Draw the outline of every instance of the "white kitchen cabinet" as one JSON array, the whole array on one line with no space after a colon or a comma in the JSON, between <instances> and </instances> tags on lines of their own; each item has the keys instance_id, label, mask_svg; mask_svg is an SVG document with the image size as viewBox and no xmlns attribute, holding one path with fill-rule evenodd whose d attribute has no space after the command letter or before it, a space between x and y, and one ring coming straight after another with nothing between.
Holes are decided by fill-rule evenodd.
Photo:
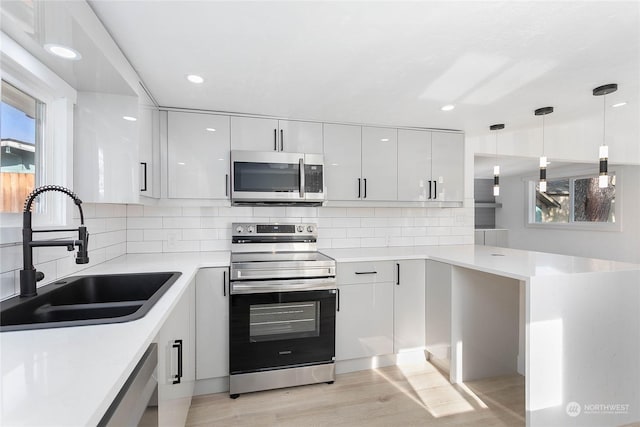
<instances>
[{"instance_id":1,"label":"white kitchen cabinet","mask_svg":"<svg viewBox=\"0 0 640 427\"><path fill-rule=\"evenodd\" d=\"M434 182L434 192L435 200L444 202L453 201L464 201L464 134L445 132L432 132L431 145L432 154L431 173L431 178Z\"/></svg>"},{"instance_id":2,"label":"white kitchen cabinet","mask_svg":"<svg viewBox=\"0 0 640 427\"><path fill-rule=\"evenodd\" d=\"M425 343L425 260L403 260L395 262L396 270L396 280L394 288L394 354L424 349Z\"/></svg>"},{"instance_id":3,"label":"white kitchen cabinet","mask_svg":"<svg viewBox=\"0 0 640 427\"><path fill-rule=\"evenodd\" d=\"M220 199L227 199L229 194L230 142L230 120L229 116L209 114L168 111L167 127L168 198Z\"/></svg>"},{"instance_id":4,"label":"white kitchen cabinet","mask_svg":"<svg viewBox=\"0 0 640 427\"><path fill-rule=\"evenodd\" d=\"M86 203L138 203L140 190L139 181L138 122L124 119L125 116L138 119L138 97L103 93L78 92L74 115L74 157L73 161L74 175L74 192Z\"/></svg>"},{"instance_id":5,"label":"white kitchen cabinet","mask_svg":"<svg viewBox=\"0 0 640 427\"><path fill-rule=\"evenodd\" d=\"M158 368L157 372L158 386L158 417L160 426L176 426L185 424L193 393L195 381L195 287L193 281L185 291L157 335L155 341L158 345Z\"/></svg>"},{"instance_id":6,"label":"white kitchen cabinet","mask_svg":"<svg viewBox=\"0 0 640 427\"><path fill-rule=\"evenodd\" d=\"M508 230L504 229L478 229L474 231L475 239L475 244L478 245L494 246L499 247L508 247Z\"/></svg>"},{"instance_id":7,"label":"white kitchen cabinet","mask_svg":"<svg viewBox=\"0 0 640 427\"><path fill-rule=\"evenodd\" d=\"M399 129L398 134L398 201L418 201L461 202L464 198L464 135L456 133L446 132L411 130Z\"/></svg>"},{"instance_id":8,"label":"white kitchen cabinet","mask_svg":"<svg viewBox=\"0 0 640 427\"><path fill-rule=\"evenodd\" d=\"M229 375L229 317L228 268L205 268L198 271L196 278L196 379L200 380L212 378L224 377Z\"/></svg>"},{"instance_id":9,"label":"white kitchen cabinet","mask_svg":"<svg viewBox=\"0 0 640 427\"><path fill-rule=\"evenodd\" d=\"M425 343L427 351L434 357L438 359L450 359L451 335L451 265L431 260L426 260L426 292Z\"/></svg>"},{"instance_id":10,"label":"white kitchen cabinet","mask_svg":"<svg viewBox=\"0 0 640 427\"><path fill-rule=\"evenodd\" d=\"M379 201L393 201L397 200L397 173L398 169L397 156L397 129L370 127L362 127L362 200Z\"/></svg>"},{"instance_id":11,"label":"white kitchen cabinet","mask_svg":"<svg viewBox=\"0 0 640 427\"><path fill-rule=\"evenodd\" d=\"M355 263L356 269L348 264L338 264L338 304L336 316L336 360L340 361L389 354L393 354L393 305L394 283L390 281L375 281L377 272L393 271L393 262L380 262L372 268L364 263ZM349 277L358 277L353 281ZM368 282L362 278L370 278ZM359 267L364 267L361 272Z\"/></svg>"},{"instance_id":12,"label":"white kitchen cabinet","mask_svg":"<svg viewBox=\"0 0 640 427\"><path fill-rule=\"evenodd\" d=\"M322 123L249 117L241 117L233 116L231 120L231 149L236 150L265 151L279 151L312 154L322 154L323 150L322 131Z\"/></svg>"},{"instance_id":13,"label":"white kitchen cabinet","mask_svg":"<svg viewBox=\"0 0 640 427\"><path fill-rule=\"evenodd\" d=\"M361 148L362 130L361 126L334 124L324 123L324 151L326 195L328 200L337 200L342 201L361 200Z\"/></svg>"},{"instance_id":14,"label":"white kitchen cabinet","mask_svg":"<svg viewBox=\"0 0 640 427\"><path fill-rule=\"evenodd\" d=\"M140 195L152 198L160 198L160 138L159 134L160 126L159 110L147 94L143 90L139 97L138 121L139 135L139 149L140 175L139 179L140 187Z\"/></svg>"}]
</instances>

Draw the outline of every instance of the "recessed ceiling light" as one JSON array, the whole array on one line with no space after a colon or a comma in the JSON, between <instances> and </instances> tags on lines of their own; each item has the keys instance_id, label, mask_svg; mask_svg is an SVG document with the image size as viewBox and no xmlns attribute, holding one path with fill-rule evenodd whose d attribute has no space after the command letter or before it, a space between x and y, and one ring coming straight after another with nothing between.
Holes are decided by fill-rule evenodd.
<instances>
[{"instance_id":1,"label":"recessed ceiling light","mask_svg":"<svg viewBox=\"0 0 640 427\"><path fill-rule=\"evenodd\" d=\"M204 82L204 78L198 75L192 74L190 74L186 76L187 80L195 84L200 84Z\"/></svg>"},{"instance_id":2,"label":"recessed ceiling light","mask_svg":"<svg viewBox=\"0 0 640 427\"><path fill-rule=\"evenodd\" d=\"M45 44L44 47L48 52L63 59L76 60L82 59L80 53L73 49L69 47L56 44Z\"/></svg>"},{"instance_id":3,"label":"recessed ceiling light","mask_svg":"<svg viewBox=\"0 0 640 427\"><path fill-rule=\"evenodd\" d=\"M442 111L450 111L454 109L455 107L455 105L450 104L442 107L441 108Z\"/></svg>"},{"instance_id":4,"label":"recessed ceiling light","mask_svg":"<svg viewBox=\"0 0 640 427\"><path fill-rule=\"evenodd\" d=\"M130 116L123 116L122 118L125 120L133 122L137 121L137 118Z\"/></svg>"},{"instance_id":5,"label":"recessed ceiling light","mask_svg":"<svg viewBox=\"0 0 640 427\"><path fill-rule=\"evenodd\" d=\"M206 131L213 132L217 131L216 130L215 128L206 128Z\"/></svg>"},{"instance_id":6,"label":"recessed ceiling light","mask_svg":"<svg viewBox=\"0 0 640 427\"><path fill-rule=\"evenodd\" d=\"M186 164L183 162L178 162L177 164L181 166L184 166Z\"/></svg>"},{"instance_id":7,"label":"recessed ceiling light","mask_svg":"<svg viewBox=\"0 0 640 427\"><path fill-rule=\"evenodd\" d=\"M386 142L390 141L389 140L389 138L383 138L379 141Z\"/></svg>"},{"instance_id":8,"label":"recessed ceiling light","mask_svg":"<svg viewBox=\"0 0 640 427\"><path fill-rule=\"evenodd\" d=\"M627 102L621 102L619 103L613 104L612 107L615 108L623 106L627 104Z\"/></svg>"}]
</instances>

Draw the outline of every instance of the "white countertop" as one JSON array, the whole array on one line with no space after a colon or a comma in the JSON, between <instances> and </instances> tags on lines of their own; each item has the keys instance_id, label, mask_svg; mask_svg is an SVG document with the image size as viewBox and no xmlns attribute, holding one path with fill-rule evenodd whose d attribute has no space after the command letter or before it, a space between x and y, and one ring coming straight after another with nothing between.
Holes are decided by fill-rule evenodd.
<instances>
[{"instance_id":1,"label":"white countertop","mask_svg":"<svg viewBox=\"0 0 640 427\"><path fill-rule=\"evenodd\" d=\"M428 246L372 248L336 249L326 249L320 251L340 262L357 262L414 259L429 259L476 270L521 280L526 280L532 277L541 276L604 272L632 270L640 270L640 265L604 260L504 248L478 245L452 245L448 246Z\"/></svg>"},{"instance_id":2,"label":"white countertop","mask_svg":"<svg viewBox=\"0 0 640 427\"><path fill-rule=\"evenodd\" d=\"M86 270L82 274L109 274L135 272L180 271L182 275L148 313L144 318L131 322L114 324L0 333L0 361L2 374L0 426L79 426L94 425L99 421L190 282L200 268L229 266L230 252L204 252L172 254L132 254L123 256ZM640 265L543 253L474 245L457 246L330 249L320 251L341 262L356 262L411 259L429 259L522 280L536 276L631 270L640 270Z\"/></svg>"},{"instance_id":3,"label":"white countertop","mask_svg":"<svg viewBox=\"0 0 640 427\"><path fill-rule=\"evenodd\" d=\"M0 361L2 374L0 426L83 426L96 425L157 333L199 268L229 266L229 252L161 254L134 254L126 255L83 271L81 275L163 271L178 271L182 274L144 318L135 321L113 324L7 332L0 333Z\"/></svg>"}]
</instances>

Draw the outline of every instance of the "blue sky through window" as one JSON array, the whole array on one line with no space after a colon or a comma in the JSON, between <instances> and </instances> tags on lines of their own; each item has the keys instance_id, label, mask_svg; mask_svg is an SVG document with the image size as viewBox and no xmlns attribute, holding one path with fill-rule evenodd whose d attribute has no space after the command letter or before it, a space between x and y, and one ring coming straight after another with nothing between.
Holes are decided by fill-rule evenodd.
<instances>
[{"instance_id":1,"label":"blue sky through window","mask_svg":"<svg viewBox=\"0 0 640 427\"><path fill-rule=\"evenodd\" d=\"M12 139L31 144L35 144L35 119L29 117L19 110L3 102L0 105L0 139Z\"/></svg>"}]
</instances>

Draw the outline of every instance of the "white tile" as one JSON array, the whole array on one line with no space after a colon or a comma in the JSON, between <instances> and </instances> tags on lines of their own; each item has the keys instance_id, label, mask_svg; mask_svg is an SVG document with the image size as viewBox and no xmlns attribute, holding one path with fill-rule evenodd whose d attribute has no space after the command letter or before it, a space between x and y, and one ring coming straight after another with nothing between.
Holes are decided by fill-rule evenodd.
<instances>
[{"instance_id":1,"label":"white tile","mask_svg":"<svg viewBox=\"0 0 640 427\"><path fill-rule=\"evenodd\" d=\"M451 217L442 217L437 219L439 219L439 226L446 226L450 227L455 225L455 218Z\"/></svg>"},{"instance_id":2,"label":"white tile","mask_svg":"<svg viewBox=\"0 0 640 427\"><path fill-rule=\"evenodd\" d=\"M144 231L144 241L160 241L169 240L171 236L176 240L182 240L182 229L149 229Z\"/></svg>"},{"instance_id":3,"label":"white tile","mask_svg":"<svg viewBox=\"0 0 640 427\"><path fill-rule=\"evenodd\" d=\"M172 242L164 241L162 242L163 248L163 252L195 252L200 251L200 241L178 241Z\"/></svg>"},{"instance_id":4,"label":"white tile","mask_svg":"<svg viewBox=\"0 0 640 427\"><path fill-rule=\"evenodd\" d=\"M91 266L96 265L102 263L106 261L106 248L99 248L101 249L96 249L92 251L90 249L89 254L90 262L87 264L75 264L75 256L73 259L73 272L75 273L81 270L84 270L91 267Z\"/></svg>"},{"instance_id":5,"label":"white tile","mask_svg":"<svg viewBox=\"0 0 640 427\"><path fill-rule=\"evenodd\" d=\"M199 243L201 244L200 251L211 251L226 250L230 250L230 246L231 244L229 240L203 240Z\"/></svg>"},{"instance_id":6,"label":"white tile","mask_svg":"<svg viewBox=\"0 0 640 427\"><path fill-rule=\"evenodd\" d=\"M300 217L298 218L307 217L318 217L318 208L312 207L286 207L285 212L285 217Z\"/></svg>"},{"instance_id":7,"label":"white tile","mask_svg":"<svg viewBox=\"0 0 640 427\"><path fill-rule=\"evenodd\" d=\"M465 214L456 214L455 217L455 224L457 225L461 225L465 224L466 216Z\"/></svg>"},{"instance_id":8,"label":"white tile","mask_svg":"<svg viewBox=\"0 0 640 427\"><path fill-rule=\"evenodd\" d=\"M126 216L129 217L139 217L144 215L144 207L141 205L127 205L126 210Z\"/></svg>"},{"instance_id":9,"label":"white tile","mask_svg":"<svg viewBox=\"0 0 640 427\"><path fill-rule=\"evenodd\" d=\"M332 227L332 222L333 224L332 218L318 217L316 223L319 228L328 228Z\"/></svg>"},{"instance_id":10,"label":"white tile","mask_svg":"<svg viewBox=\"0 0 640 427\"><path fill-rule=\"evenodd\" d=\"M103 218L112 217L116 216L116 212L117 210L116 205L110 204L100 203L95 205L95 217L99 218ZM127 215L125 213L123 216Z\"/></svg>"},{"instance_id":11,"label":"white tile","mask_svg":"<svg viewBox=\"0 0 640 427\"><path fill-rule=\"evenodd\" d=\"M106 260L109 260L125 254L126 254L127 246L127 242L123 242L118 244L106 247L105 250L105 256Z\"/></svg>"},{"instance_id":12,"label":"white tile","mask_svg":"<svg viewBox=\"0 0 640 427\"><path fill-rule=\"evenodd\" d=\"M4 273L10 271L22 268L22 245L12 245L10 246L6 246L0 247L0 273Z\"/></svg>"},{"instance_id":13,"label":"white tile","mask_svg":"<svg viewBox=\"0 0 640 427\"><path fill-rule=\"evenodd\" d=\"M451 234L451 228L449 227L428 227L427 230L427 235L432 236L447 236Z\"/></svg>"},{"instance_id":14,"label":"white tile","mask_svg":"<svg viewBox=\"0 0 640 427\"><path fill-rule=\"evenodd\" d=\"M105 219L105 230L108 231L122 230L126 230L126 217L116 217L112 218L109 218Z\"/></svg>"},{"instance_id":15,"label":"white tile","mask_svg":"<svg viewBox=\"0 0 640 427\"><path fill-rule=\"evenodd\" d=\"M363 238L360 240L361 244L361 247L382 247L386 246L386 240L387 239L378 237L379 238Z\"/></svg>"},{"instance_id":16,"label":"white tile","mask_svg":"<svg viewBox=\"0 0 640 427\"><path fill-rule=\"evenodd\" d=\"M440 218L434 217L417 217L415 218L414 219L414 225L417 226L429 226L427 227L435 226L439 226L440 220Z\"/></svg>"},{"instance_id":17,"label":"white tile","mask_svg":"<svg viewBox=\"0 0 640 427\"><path fill-rule=\"evenodd\" d=\"M219 212L217 207L182 207L182 216L218 216Z\"/></svg>"},{"instance_id":18,"label":"white tile","mask_svg":"<svg viewBox=\"0 0 640 427\"><path fill-rule=\"evenodd\" d=\"M440 245L458 245L465 244L465 236L440 236L439 241Z\"/></svg>"},{"instance_id":19,"label":"white tile","mask_svg":"<svg viewBox=\"0 0 640 427\"><path fill-rule=\"evenodd\" d=\"M463 244L474 244L474 236L472 235L466 235L468 236L463 236Z\"/></svg>"},{"instance_id":20,"label":"white tile","mask_svg":"<svg viewBox=\"0 0 640 427\"><path fill-rule=\"evenodd\" d=\"M127 242L127 253L158 253L162 252L163 246L161 241L146 241L144 242Z\"/></svg>"},{"instance_id":21,"label":"white tile","mask_svg":"<svg viewBox=\"0 0 640 427\"><path fill-rule=\"evenodd\" d=\"M85 225L88 231L91 235L99 233L106 231L106 224L107 218L89 218L85 220ZM126 227L126 218L125 220L125 229ZM77 223L76 227L80 225Z\"/></svg>"},{"instance_id":22,"label":"white tile","mask_svg":"<svg viewBox=\"0 0 640 427\"><path fill-rule=\"evenodd\" d=\"M232 237L231 230L230 228L225 228L223 229L217 229L218 233L218 240L225 240L230 241Z\"/></svg>"},{"instance_id":23,"label":"white tile","mask_svg":"<svg viewBox=\"0 0 640 427\"><path fill-rule=\"evenodd\" d=\"M389 238L388 239L388 246L413 246L414 244L414 238L410 237L391 237Z\"/></svg>"},{"instance_id":24,"label":"white tile","mask_svg":"<svg viewBox=\"0 0 640 427\"><path fill-rule=\"evenodd\" d=\"M126 230L117 230L112 232L102 233L92 237L93 241L89 246L90 251L93 247L93 249L102 248L113 245L121 243L126 242Z\"/></svg>"},{"instance_id":25,"label":"white tile","mask_svg":"<svg viewBox=\"0 0 640 427\"><path fill-rule=\"evenodd\" d=\"M402 209L400 208L375 208L375 216L378 217L398 217L402 216Z\"/></svg>"},{"instance_id":26,"label":"white tile","mask_svg":"<svg viewBox=\"0 0 640 427\"><path fill-rule=\"evenodd\" d=\"M346 238L347 235L346 230L348 229L342 228L321 228L318 232L318 238L328 239L335 238Z\"/></svg>"},{"instance_id":27,"label":"white tile","mask_svg":"<svg viewBox=\"0 0 640 427\"><path fill-rule=\"evenodd\" d=\"M272 217L286 217L286 211L285 207L253 207L253 216Z\"/></svg>"},{"instance_id":28,"label":"white tile","mask_svg":"<svg viewBox=\"0 0 640 427\"><path fill-rule=\"evenodd\" d=\"M414 226L415 220L413 217L397 217L393 218L388 218L388 225L394 227L409 227Z\"/></svg>"},{"instance_id":29,"label":"white tile","mask_svg":"<svg viewBox=\"0 0 640 427\"><path fill-rule=\"evenodd\" d=\"M188 228L200 228L201 217L163 217L163 228L174 228L172 229L181 228L183 229Z\"/></svg>"},{"instance_id":30,"label":"white tile","mask_svg":"<svg viewBox=\"0 0 640 427\"><path fill-rule=\"evenodd\" d=\"M349 218L343 217L345 218L333 218L332 221L332 226L335 228L346 227L344 228L356 227L360 227L360 223L361 219L359 218Z\"/></svg>"},{"instance_id":31,"label":"white tile","mask_svg":"<svg viewBox=\"0 0 640 427\"><path fill-rule=\"evenodd\" d=\"M374 237L382 237L401 236L402 234L402 228L400 227L382 227L380 228L375 228L374 235Z\"/></svg>"},{"instance_id":32,"label":"white tile","mask_svg":"<svg viewBox=\"0 0 640 427\"><path fill-rule=\"evenodd\" d=\"M252 207L238 206L234 206L230 207L222 207L218 208L220 216L235 217L250 217L254 216L253 209Z\"/></svg>"},{"instance_id":33,"label":"white tile","mask_svg":"<svg viewBox=\"0 0 640 427\"><path fill-rule=\"evenodd\" d=\"M127 230L127 241L143 241L144 239L144 230Z\"/></svg>"},{"instance_id":34,"label":"white tile","mask_svg":"<svg viewBox=\"0 0 640 427\"><path fill-rule=\"evenodd\" d=\"M352 228L348 228L346 229L347 233L347 238L357 238L370 237L374 237L374 228L361 228L356 227Z\"/></svg>"},{"instance_id":35,"label":"white tile","mask_svg":"<svg viewBox=\"0 0 640 427\"><path fill-rule=\"evenodd\" d=\"M228 217L200 217L200 224L198 228L230 228L232 223L236 219Z\"/></svg>"},{"instance_id":36,"label":"white tile","mask_svg":"<svg viewBox=\"0 0 640 427\"><path fill-rule=\"evenodd\" d=\"M196 229L186 229L182 230L182 240L218 240L218 229L204 229L198 228Z\"/></svg>"},{"instance_id":37,"label":"white tile","mask_svg":"<svg viewBox=\"0 0 640 427\"><path fill-rule=\"evenodd\" d=\"M302 223L301 218L283 217L270 217L269 219L268 217L268 222L273 223L278 223L287 224L287 223L291 224L292 223L297 224ZM257 221L255 222L259 222L261 221Z\"/></svg>"},{"instance_id":38,"label":"white tile","mask_svg":"<svg viewBox=\"0 0 640 427\"><path fill-rule=\"evenodd\" d=\"M154 206L144 206L144 217L151 217L182 216L182 207Z\"/></svg>"},{"instance_id":39,"label":"white tile","mask_svg":"<svg viewBox=\"0 0 640 427\"><path fill-rule=\"evenodd\" d=\"M90 203L82 203L81 205L85 219L90 218L95 218L96 216L96 204ZM73 214L73 218L79 218L79 211L72 202L71 204L73 205L72 210Z\"/></svg>"},{"instance_id":40,"label":"white tile","mask_svg":"<svg viewBox=\"0 0 640 427\"><path fill-rule=\"evenodd\" d=\"M59 277L57 270L57 261L49 261L51 262L41 263L35 264L34 266L36 270L44 274L44 278L42 284L47 284L58 279ZM19 281L19 272L17 272L18 278Z\"/></svg>"},{"instance_id":41,"label":"white tile","mask_svg":"<svg viewBox=\"0 0 640 427\"><path fill-rule=\"evenodd\" d=\"M113 215L116 217L126 217L127 209L127 205L123 204L115 204L114 207Z\"/></svg>"},{"instance_id":42,"label":"white tile","mask_svg":"<svg viewBox=\"0 0 640 427\"><path fill-rule=\"evenodd\" d=\"M402 235L405 236L414 237L425 236L426 234L426 227L403 227L402 230Z\"/></svg>"},{"instance_id":43,"label":"white tile","mask_svg":"<svg viewBox=\"0 0 640 427\"><path fill-rule=\"evenodd\" d=\"M332 248L355 248L360 247L360 239L354 238L352 239L333 239L331 240Z\"/></svg>"},{"instance_id":44,"label":"white tile","mask_svg":"<svg viewBox=\"0 0 640 427\"><path fill-rule=\"evenodd\" d=\"M469 235L473 234L473 229L470 227L452 227L451 230L451 235L460 235L464 236L465 235Z\"/></svg>"},{"instance_id":45,"label":"white tile","mask_svg":"<svg viewBox=\"0 0 640 427\"><path fill-rule=\"evenodd\" d=\"M427 208L402 208L402 216L422 217L426 216Z\"/></svg>"},{"instance_id":46,"label":"white tile","mask_svg":"<svg viewBox=\"0 0 640 427\"><path fill-rule=\"evenodd\" d=\"M127 218L127 229L147 229L162 228L162 218L138 217L132 218Z\"/></svg>"},{"instance_id":47,"label":"white tile","mask_svg":"<svg viewBox=\"0 0 640 427\"><path fill-rule=\"evenodd\" d=\"M417 246L434 246L439 244L439 238L436 236L421 236L419 237L415 237L414 240L414 244Z\"/></svg>"},{"instance_id":48,"label":"white tile","mask_svg":"<svg viewBox=\"0 0 640 427\"><path fill-rule=\"evenodd\" d=\"M346 212L346 216L353 217L374 217L375 215L375 209L373 208L347 208Z\"/></svg>"},{"instance_id":49,"label":"white tile","mask_svg":"<svg viewBox=\"0 0 640 427\"><path fill-rule=\"evenodd\" d=\"M320 249L328 249L332 247L331 244L331 239L318 238L317 243L317 248Z\"/></svg>"},{"instance_id":50,"label":"white tile","mask_svg":"<svg viewBox=\"0 0 640 427\"><path fill-rule=\"evenodd\" d=\"M366 217L361 219L361 226L364 227L385 227L389 226L389 218L366 218Z\"/></svg>"},{"instance_id":51,"label":"white tile","mask_svg":"<svg viewBox=\"0 0 640 427\"><path fill-rule=\"evenodd\" d=\"M345 217L346 215L346 208L326 207L321 207L318 209L318 213L320 217Z\"/></svg>"},{"instance_id":52,"label":"white tile","mask_svg":"<svg viewBox=\"0 0 640 427\"><path fill-rule=\"evenodd\" d=\"M67 256L67 251L65 247L38 247L33 249L33 263L43 263L63 258ZM89 244L89 248L93 247L93 242L94 236L90 234Z\"/></svg>"},{"instance_id":53,"label":"white tile","mask_svg":"<svg viewBox=\"0 0 640 427\"><path fill-rule=\"evenodd\" d=\"M19 275L14 271L9 271L4 273L0 274L0 299L3 300L16 295L20 292L19 291L18 279L16 277Z\"/></svg>"}]
</instances>

